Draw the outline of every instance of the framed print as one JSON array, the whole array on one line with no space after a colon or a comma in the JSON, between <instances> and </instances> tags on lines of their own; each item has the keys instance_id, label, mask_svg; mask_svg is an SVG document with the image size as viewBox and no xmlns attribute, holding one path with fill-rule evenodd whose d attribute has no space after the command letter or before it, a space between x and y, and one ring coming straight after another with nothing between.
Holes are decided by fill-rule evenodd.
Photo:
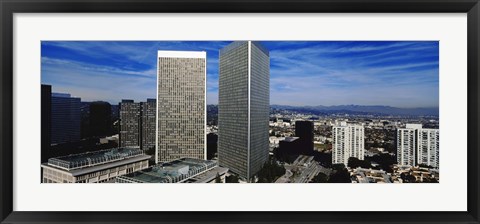
<instances>
[{"instance_id":1,"label":"framed print","mask_svg":"<svg viewBox=\"0 0 480 224\"><path fill-rule=\"evenodd\" d=\"M252 223L335 223L378 222L412 223L423 222L479 223L478 112L479 1L341 1L337 2L247 1L45 1L1 1L2 20L1 101L1 223L79 222L92 223L114 222L125 223L202 223L221 222Z\"/></svg>"}]
</instances>

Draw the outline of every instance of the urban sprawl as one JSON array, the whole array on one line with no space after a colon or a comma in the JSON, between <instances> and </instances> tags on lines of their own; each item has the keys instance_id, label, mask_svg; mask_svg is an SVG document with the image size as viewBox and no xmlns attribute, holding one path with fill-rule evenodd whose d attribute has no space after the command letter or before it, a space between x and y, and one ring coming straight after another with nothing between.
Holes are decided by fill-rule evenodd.
<instances>
[{"instance_id":1,"label":"urban sprawl","mask_svg":"<svg viewBox=\"0 0 480 224\"><path fill-rule=\"evenodd\" d=\"M157 91L155 99L145 99L144 103L126 99L115 105L103 101L85 102L67 93L52 93L52 85L42 84L41 94L42 150L41 155L42 183L420 183L439 183L439 127L438 116L423 116L393 115L377 113L351 113L347 111L332 111L325 113L304 110L294 107L283 107L270 105L270 54L259 42L236 41L219 50L219 92L218 105L206 105L206 51L158 51Z\"/></svg>"}]
</instances>

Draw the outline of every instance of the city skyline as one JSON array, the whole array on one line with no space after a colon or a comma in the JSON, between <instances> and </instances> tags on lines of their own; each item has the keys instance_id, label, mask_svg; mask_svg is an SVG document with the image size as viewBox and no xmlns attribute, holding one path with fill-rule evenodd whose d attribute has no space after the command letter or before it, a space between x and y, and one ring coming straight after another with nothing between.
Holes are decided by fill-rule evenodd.
<instances>
[{"instance_id":1,"label":"city skyline","mask_svg":"<svg viewBox=\"0 0 480 224\"><path fill-rule=\"evenodd\" d=\"M438 41L395 41L321 41L317 42L281 41L261 41L271 53L270 104L299 106L308 105L383 105L403 108L424 107L438 107ZM121 42L107 41L42 41L42 83L52 85L52 92L67 92L86 101L103 100L117 105L122 99L132 99L138 102L148 98L155 98L156 86L156 50L207 51L207 104L218 104L218 50L231 42L210 41L206 42L180 41L162 41L158 42L130 41Z\"/></svg>"}]
</instances>

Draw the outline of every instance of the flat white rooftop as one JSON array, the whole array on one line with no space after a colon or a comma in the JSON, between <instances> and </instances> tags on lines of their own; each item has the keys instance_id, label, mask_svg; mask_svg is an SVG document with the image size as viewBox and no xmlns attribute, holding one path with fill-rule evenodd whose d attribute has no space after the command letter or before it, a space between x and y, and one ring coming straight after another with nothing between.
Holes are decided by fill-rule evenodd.
<instances>
[{"instance_id":1,"label":"flat white rooftop","mask_svg":"<svg viewBox=\"0 0 480 224\"><path fill-rule=\"evenodd\" d=\"M159 50L158 53L158 57L175 58L206 58L206 52L204 51L167 51Z\"/></svg>"}]
</instances>

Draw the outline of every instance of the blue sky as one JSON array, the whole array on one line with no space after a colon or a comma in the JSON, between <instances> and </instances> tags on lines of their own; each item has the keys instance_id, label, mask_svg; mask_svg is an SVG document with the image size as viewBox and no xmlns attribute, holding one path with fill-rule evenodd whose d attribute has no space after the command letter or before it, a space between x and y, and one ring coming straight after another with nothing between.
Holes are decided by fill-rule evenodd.
<instances>
[{"instance_id":1,"label":"blue sky","mask_svg":"<svg viewBox=\"0 0 480 224\"><path fill-rule=\"evenodd\" d=\"M300 106L305 105L323 105L327 106L352 104L361 105L385 105L399 107L437 107L439 103L439 46L437 41L420 42L408 41L323 41L319 42L279 41L261 41L270 52L271 67L270 88L270 103L275 104ZM163 41L159 42L143 41L42 41L41 61L41 83L52 85L54 92L70 93L74 96L81 97L83 101L101 100L116 104L122 99L131 99L144 102L146 98L155 98L156 88L156 60L157 50L207 51L207 104L214 104L218 103L218 51L231 42Z\"/></svg>"}]
</instances>

